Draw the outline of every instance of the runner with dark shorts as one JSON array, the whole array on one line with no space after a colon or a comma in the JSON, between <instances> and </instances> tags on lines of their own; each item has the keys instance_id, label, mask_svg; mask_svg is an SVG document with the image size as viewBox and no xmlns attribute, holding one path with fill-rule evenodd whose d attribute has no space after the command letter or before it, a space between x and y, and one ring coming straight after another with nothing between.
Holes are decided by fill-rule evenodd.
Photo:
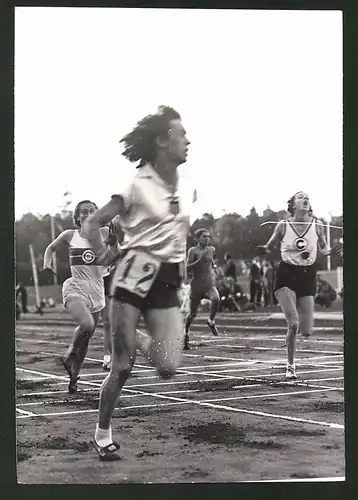
<instances>
[{"instance_id":1,"label":"runner with dark shorts","mask_svg":"<svg viewBox=\"0 0 358 500\"><path fill-rule=\"evenodd\" d=\"M316 279L317 269L316 262L318 249L325 257L341 250L341 244L331 249L325 238L322 222L313 216L311 204L306 192L299 191L288 200L288 212L292 215L289 219L280 221L276 226L273 234L266 244L258 247L261 253L269 253L271 249L276 243L280 243L281 261L278 265L275 274L274 292L277 298L287 323L287 334L286 339L287 353L286 379L296 379L295 355L296 347L296 335L299 329L303 337L309 337L313 330L314 318L314 298L316 294Z\"/></svg>"},{"instance_id":2,"label":"runner with dark shorts","mask_svg":"<svg viewBox=\"0 0 358 500\"><path fill-rule=\"evenodd\" d=\"M215 285L215 277L214 272L215 266L214 262L215 250L214 246L209 246L210 236L209 232L205 229L198 229L195 234L198 244L194 247L190 248L188 254L186 267L188 272L192 274L193 277L190 284L191 289L190 298L190 311L186 318L185 323L184 350L189 350L189 332L191 324L196 316L201 300L205 298L211 300L210 314L207 323L213 334L214 335L219 335L215 323L215 319L219 306L220 299L218 291Z\"/></svg>"},{"instance_id":3,"label":"runner with dark shorts","mask_svg":"<svg viewBox=\"0 0 358 500\"><path fill-rule=\"evenodd\" d=\"M116 261L111 286L110 317L112 336L112 360L110 373L101 386L98 419L93 443L101 461L120 460L119 445L112 438L111 421L123 386L130 374L135 361L137 348L155 365L159 376L166 379L174 376L179 365L182 351L183 321L178 298L178 293L184 273L186 246L192 205L196 198L194 186L178 172L178 167L186 161L189 143L180 116L173 108L161 106L155 114L149 115L139 121L133 130L122 139L124 146L123 154L128 160L137 164L136 173L126 185L122 183L115 187L116 191L109 202L86 221L86 232L88 239L98 253L106 258L106 248L101 239L100 228L119 215L125 239L121 247L121 257ZM149 334L137 330L137 325L142 315Z\"/></svg>"}]
</instances>

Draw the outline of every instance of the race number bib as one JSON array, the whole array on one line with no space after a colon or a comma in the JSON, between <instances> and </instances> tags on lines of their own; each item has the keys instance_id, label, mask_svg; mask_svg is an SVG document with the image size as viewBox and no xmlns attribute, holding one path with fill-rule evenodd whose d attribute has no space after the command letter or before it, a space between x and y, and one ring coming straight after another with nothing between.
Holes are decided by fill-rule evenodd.
<instances>
[{"instance_id":1,"label":"race number bib","mask_svg":"<svg viewBox=\"0 0 358 500\"><path fill-rule=\"evenodd\" d=\"M113 291L117 287L118 287L128 290L128 291L137 295L142 298L145 298L149 292L158 274L160 268L161 262L152 256L144 252L133 250L129 250L127 254L119 262L113 277L112 286Z\"/></svg>"}]
</instances>

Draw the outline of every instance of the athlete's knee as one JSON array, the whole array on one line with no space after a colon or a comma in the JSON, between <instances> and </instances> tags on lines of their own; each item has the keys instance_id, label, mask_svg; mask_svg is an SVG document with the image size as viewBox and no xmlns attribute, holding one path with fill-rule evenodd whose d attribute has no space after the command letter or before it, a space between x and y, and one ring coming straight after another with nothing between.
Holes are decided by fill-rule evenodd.
<instances>
[{"instance_id":1,"label":"athlete's knee","mask_svg":"<svg viewBox=\"0 0 358 500\"><path fill-rule=\"evenodd\" d=\"M197 313L197 311L193 311L189 312L189 313L186 318L186 320L192 320L196 317Z\"/></svg>"},{"instance_id":2,"label":"athlete's knee","mask_svg":"<svg viewBox=\"0 0 358 500\"><path fill-rule=\"evenodd\" d=\"M288 319L288 327L290 332L294 334L295 334L298 332L299 326L299 319L295 317L293 317Z\"/></svg>"},{"instance_id":3,"label":"athlete's knee","mask_svg":"<svg viewBox=\"0 0 358 500\"><path fill-rule=\"evenodd\" d=\"M180 355L176 355L175 354L171 356L161 356L161 359L157 360L156 364L157 370L159 377L166 379L172 378L175 375L180 363Z\"/></svg>"},{"instance_id":4,"label":"athlete's knee","mask_svg":"<svg viewBox=\"0 0 358 500\"><path fill-rule=\"evenodd\" d=\"M220 298L218 293L216 293L212 296L211 300L213 304L218 305L220 301Z\"/></svg>"},{"instance_id":5,"label":"athlete's knee","mask_svg":"<svg viewBox=\"0 0 358 500\"><path fill-rule=\"evenodd\" d=\"M87 318L80 321L79 325L82 331L83 332L90 336L93 334L95 326L93 318Z\"/></svg>"},{"instance_id":6,"label":"athlete's knee","mask_svg":"<svg viewBox=\"0 0 358 500\"><path fill-rule=\"evenodd\" d=\"M157 366L157 370L159 377L165 379L169 379L173 377L176 373L178 366L176 363L164 363L166 364L161 364Z\"/></svg>"},{"instance_id":7,"label":"athlete's knee","mask_svg":"<svg viewBox=\"0 0 358 500\"><path fill-rule=\"evenodd\" d=\"M123 357L119 359L114 356L112 359L111 370L111 374L110 372L111 377L119 380L126 380L129 376L132 370L135 360L136 359L129 356Z\"/></svg>"}]
</instances>

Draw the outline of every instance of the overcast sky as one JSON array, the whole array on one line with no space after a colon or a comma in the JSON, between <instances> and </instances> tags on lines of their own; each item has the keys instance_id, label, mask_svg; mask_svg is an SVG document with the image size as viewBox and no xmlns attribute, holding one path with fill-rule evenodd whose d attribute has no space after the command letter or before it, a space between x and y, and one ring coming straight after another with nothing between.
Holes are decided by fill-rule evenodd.
<instances>
[{"instance_id":1,"label":"overcast sky","mask_svg":"<svg viewBox=\"0 0 358 500\"><path fill-rule=\"evenodd\" d=\"M247 215L253 204L260 213L269 205L274 210L285 208L287 199L298 190L305 190L311 199L316 216L325 216L329 211L334 215L342 214L342 12L316 11L183 10L80 8L18 8L15 13L15 218L28 211L41 214L56 213L63 202L65 189L71 191L73 203L89 198L101 206L136 169L121 156L120 138L132 129L136 122L162 104L171 105L179 111L191 142L187 163L179 170L195 182L200 197L194 215L208 211L220 216L223 210Z\"/></svg>"}]
</instances>

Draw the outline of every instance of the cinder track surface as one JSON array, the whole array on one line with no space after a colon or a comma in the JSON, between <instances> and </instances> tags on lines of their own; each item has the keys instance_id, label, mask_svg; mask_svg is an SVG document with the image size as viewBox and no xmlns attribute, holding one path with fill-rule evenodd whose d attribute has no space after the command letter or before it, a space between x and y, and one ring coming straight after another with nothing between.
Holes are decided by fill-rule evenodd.
<instances>
[{"instance_id":1,"label":"cinder track surface","mask_svg":"<svg viewBox=\"0 0 358 500\"><path fill-rule=\"evenodd\" d=\"M343 479L345 471L344 444L343 324L340 312L317 313L315 334L308 340L297 340L297 382L285 381L285 324L280 314L220 314L217 322L221 336L213 337L205 324L206 316L198 317L192 331L192 350L183 353L182 363L177 375L171 380L161 380L146 359L138 355L131 378L127 381L113 419L113 436L121 444L122 461L101 464L91 443L97 417L99 388L107 373L102 371L102 327L97 328L81 373L78 393L72 396L67 393L68 378L60 361L70 341L74 325L66 313L56 310L41 317L34 314L25 315L16 325L18 482L23 483L96 483L100 484L129 483L228 482L330 478Z\"/></svg>"}]
</instances>

